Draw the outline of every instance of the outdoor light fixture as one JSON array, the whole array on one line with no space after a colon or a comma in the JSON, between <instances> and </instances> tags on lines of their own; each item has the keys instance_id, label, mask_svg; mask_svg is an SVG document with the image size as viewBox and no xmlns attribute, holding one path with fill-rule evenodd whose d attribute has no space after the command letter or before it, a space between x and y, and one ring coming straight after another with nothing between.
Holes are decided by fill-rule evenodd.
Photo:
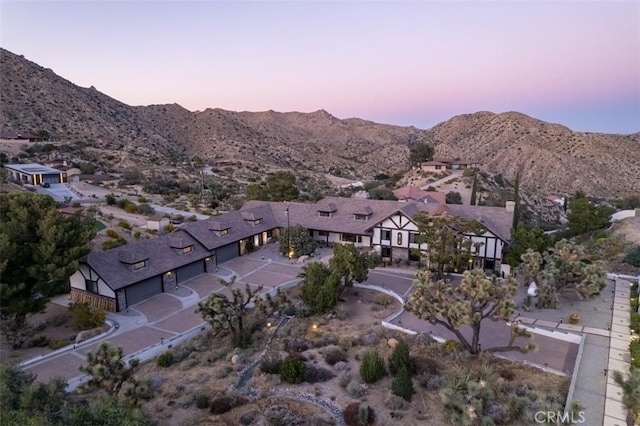
<instances>
[{"instance_id":1,"label":"outdoor light fixture","mask_svg":"<svg viewBox=\"0 0 640 426\"><path fill-rule=\"evenodd\" d=\"M535 282L531 282L528 288L527 293L528 295L532 297L536 297L538 294L538 288Z\"/></svg>"},{"instance_id":2,"label":"outdoor light fixture","mask_svg":"<svg viewBox=\"0 0 640 426\"><path fill-rule=\"evenodd\" d=\"M267 328L270 328L272 325L272 323L270 322L267 323Z\"/></svg>"},{"instance_id":3,"label":"outdoor light fixture","mask_svg":"<svg viewBox=\"0 0 640 426\"><path fill-rule=\"evenodd\" d=\"M318 325L317 324L313 324L312 327L312 328L314 331L318 329Z\"/></svg>"}]
</instances>

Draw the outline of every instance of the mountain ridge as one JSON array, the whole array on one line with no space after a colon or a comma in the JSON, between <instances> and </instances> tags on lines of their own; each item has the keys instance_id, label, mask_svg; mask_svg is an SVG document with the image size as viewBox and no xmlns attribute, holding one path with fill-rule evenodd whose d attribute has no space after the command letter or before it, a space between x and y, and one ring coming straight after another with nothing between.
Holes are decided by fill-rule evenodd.
<instances>
[{"instance_id":1,"label":"mountain ridge","mask_svg":"<svg viewBox=\"0 0 640 426\"><path fill-rule=\"evenodd\" d=\"M570 194L578 190L600 197L622 196L640 193L640 132L628 135L576 132L563 125L541 121L516 111L497 113L486 111L458 115L429 129L381 124L358 118L339 119L322 109L311 113L266 111L254 112L235 112L213 107L193 112L176 103L141 106L130 106L98 91L95 87L81 88L52 71L4 49L0 49L0 131L31 132L41 129L49 131L56 139L85 144L89 153L106 168L116 169L136 165L141 167L176 164L197 154L210 164L234 160L249 173L248 177L259 177L276 169L287 169L319 176L329 173L356 179L369 179L378 174L402 173L409 168L408 157L409 145L421 142L433 144L436 157L465 158L482 162L490 170L512 180L520 170L522 187L541 194Z\"/></svg>"}]
</instances>

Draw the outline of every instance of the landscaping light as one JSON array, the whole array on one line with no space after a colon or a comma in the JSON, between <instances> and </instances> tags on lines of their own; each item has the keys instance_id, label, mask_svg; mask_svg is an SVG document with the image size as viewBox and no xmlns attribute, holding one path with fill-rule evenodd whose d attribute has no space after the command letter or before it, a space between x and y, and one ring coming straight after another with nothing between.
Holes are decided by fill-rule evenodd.
<instances>
[{"instance_id":1,"label":"landscaping light","mask_svg":"<svg viewBox=\"0 0 640 426\"><path fill-rule=\"evenodd\" d=\"M314 331L318 329L318 325L317 324L313 324L312 327L312 328Z\"/></svg>"},{"instance_id":2,"label":"landscaping light","mask_svg":"<svg viewBox=\"0 0 640 426\"><path fill-rule=\"evenodd\" d=\"M267 323L267 328L270 328L272 325L272 323L270 322Z\"/></svg>"}]
</instances>

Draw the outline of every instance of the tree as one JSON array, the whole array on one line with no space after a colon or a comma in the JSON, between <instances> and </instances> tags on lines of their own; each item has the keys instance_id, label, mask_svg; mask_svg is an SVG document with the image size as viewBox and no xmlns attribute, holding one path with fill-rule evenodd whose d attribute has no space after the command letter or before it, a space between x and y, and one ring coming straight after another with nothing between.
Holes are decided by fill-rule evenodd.
<instances>
[{"instance_id":1,"label":"tree","mask_svg":"<svg viewBox=\"0 0 640 426\"><path fill-rule=\"evenodd\" d=\"M446 193L445 198L446 204L462 204L462 200L460 192L450 191Z\"/></svg>"},{"instance_id":2,"label":"tree","mask_svg":"<svg viewBox=\"0 0 640 426\"><path fill-rule=\"evenodd\" d=\"M208 185L209 194L208 192L209 200L209 205L214 209L218 209L221 203L226 200L231 196L231 191L223 185L219 183L210 181Z\"/></svg>"},{"instance_id":3,"label":"tree","mask_svg":"<svg viewBox=\"0 0 640 426\"><path fill-rule=\"evenodd\" d=\"M84 162L80 164L80 169L83 174L94 174L96 170L96 166L93 164L88 162Z\"/></svg>"},{"instance_id":4,"label":"tree","mask_svg":"<svg viewBox=\"0 0 640 426\"><path fill-rule=\"evenodd\" d=\"M406 400L411 402L412 396L415 392L411 378L411 374L408 370L406 366L402 365L400 369L397 373L392 382L392 393Z\"/></svg>"},{"instance_id":5,"label":"tree","mask_svg":"<svg viewBox=\"0 0 640 426\"><path fill-rule=\"evenodd\" d=\"M480 333L482 322L488 319L494 321L508 321L515 311L514 298L517 292L517 282L512 278L487 277L483 270L475 269L471 271L465 271L461 282L458 286L454 286L441 280L432 282L430 271L419 270L414 281L415 290L405 305L405 309L420 318L426 320L435 325L441 325L454 334L467 351L474 355L480 352ZM517 337L531 337L526 331L515 324L512 327L509 342L504 346L494 347L484 349L490 352L517 351L525 353L534 348L532 345L522 346L513 345ZM464 325L470 327L472 332L471 339L466 338L460 329Z\"/></svg>"},{"instance_id":6,"label":"tree","mask_svg":"<svg viewBox=\"0 0 640 426\"><path fill-rule=\"evenodd\" d=\"M604 280L606 272L602 262L593 260L586 252L584 246L563 239L559 241L552 247L542 254L529 249L521 256L522 262L519 267L519 272L524 275L526 282L533 280L538 288L537 308L556 308L559 302L559 295L562 290L573 289L583 298L589 298L599 294L605 285Z\"/></svg>"},{"instance_id":7,"label":"tree","mask_svg":"<svg viewBox=\"0 0 640 426\"><path fill-rule=\"evenodd\" d=\"M95 235L94 218L80 211L70 217L65 217L59 212L53 198L44 195L27 193L0 194L0 222L2 226L0 230L0 252L2 256L0 263L0 307L12 323L11 329L18 330L25 326L28 315L43 311L52 296L68 290L68 279L78 268L78 259L90 252L89 243Z\"/></svg>"},{"instance_id":8,"label":"tree","mask_svg":"<svg viewBox=\"0 0 640 426\"><path fill-rule=\"evenodd\" d=\"M613 371L613 379L623 392L622 402L627 410L626 422L627 426L632 426L636 424L637 415L640 410L640 369L632 367L627 378L619 371Z\"/></svg>"},{"instance_id":9,"label":"tree","mask_svg":"<svg viewBox=\"0 0 640 426\"><path fill-rule=\"evenodd\" d=\"M339 277L332 275L331 270L324 264L320 262L311 262L304 265L298 275L302 280L299 286L302 300L310 309L313 314L320 314L326 312L335 307L338 301L341 289L341 285Z\"/></svg>"},{"instance_id":10,"label":"tree","mask_svg":"<svg viewBox=\"0 0 640 426\"><path fill-rule=\"evenodd\" d=\"M265 186L258 183L249 183L245 190L245 198L248 200L263 200L263 201L268 199L268 195Z\"/></svg>"},{"instance_id":11,"label":"tree","mask_svg":"<svg viewBox=\"0 0 640 426\"><path fill-rule=\"evenodd\" d=\"M303 255L310 255L316 248L317 244L310 234L308 230L300 225L294 225L283 230L280 239L280 253L289 257L290 258L294 258Z\"/></svg>"},{"instance_id":12,"label":"tree","mask_svg":"<svg viewBox=\"0 0 640 426\"><path fill-rule=\"evenodd\" d=\"M198 303L195 312L200 314L206 322L210 324L214 333L230 332L232 336L232 346L246 349L251 344L251 335L263 317L288 304L285 296L279 289L274 300L268 292L263 299L260 295L264 286L261 285L253 289L248 283L243 291L239 288L231 289L232 298L228 299L224 294L211 293L206 301ZM234 284L236 279L235 274L231 281L225 284L230 286Z\"/></svg>"},{"instance_id":13,"label":"tree","mask_svg":"<svg viewBox=\"0 0 640 426\"><path fill-rule=\"evenodd\" d=\"M514 212L512 226L513 229L516 229L519 221L520 213L520 197L519 193L520 179L520 171L517 171L514 186Z\"/></svg>"},{"instance_id":14,"label":"tree","mask_svg":"<svg viewBox=\"0 0 640 426\"><path fill-rule=\"evenodd\" d=\"M471 235L483 235L487 228L478 221L445 214L430 216L419 214L414 217L419 233L415 241L420 244L427 243L427 253L428 263L437 265L437 279L443 278L445 267L461 270L468 266L468 260L472 258L475 250L479 250L480 244L472 242Z\"/></svg>"},{"instance_id":15,"label":"tree","mask_svg":"<svg viewBox=\"0 0 640 426\"><path fill-rule=\"evenodd\" d=\"M598 230L606 228L609 224L609 219L614 210L608 206L602 206L591 203L586 197L584 193L577 192L574 197L569 203L570 212L567 216L569 235L574 236L585 234L590 234Z\"/></svg>"},{"instance_id":16,"label":"tree","mask_svg":"<svg viewBox=\"0 0 640 426\"><path fill-rule=\"evenodd\" d=\"M132 385L136 385L138 382L134 375L139 365L139 360L135 358L129 361L128 365L123 359L123 349L109 342L102 342L95 353L91 351L87 353L87 364L79 367L80 371L90 376L90 379L80 387L80 391L89 391L95 389L99 389L104 391L110 396L117 396L126 384Z\"/></svg>"},{"instance_id":17,"label":"tree","mask_svg":"<svg viewBox=\"0 0 640 426\"><path fill-rule=\"evenodd\" d=\"M329 262L329 268L334 275L338 277L345 287L352 287L354 282L363 282L367 280L368 274L368 259L366 255L358 251L354 244L336 244L333 249L333 255Z\"/></svg>"},{"instance_id":18,"label":"tree","mask_svg":"<svg viewBox=\"0 0 640 426\"><path fill-rule=\"evenodd\" d=\"M512 243L509 245L506 257L506 262L512 267L517 267L521 262L521 256L529 249L530 249L536 252L544 252L553 242L552 236L545 234L543 230L537 227L527 229L521 222L516 228L511 230Z\"/></svg>"},{"instance_id":19,"label":"tree","mask_svg":"<svg viewBox=\"0 0 640 426\"><path fill-rule=\"evenodd\" d=\"M296 185L296 179L294 175L287 171L279 171L272 175L267 177L267 193L270 201L289 201L297 199L299 195L299 191Z\"/></svg>"},{"instance_id":20,"label":"tree","mask_svg":"<svg viewBox=\"0 0 640 426\"><path fill-rule=\"evenodd\" d=\"M391 189L384 187L375 187L368 191L370 199L379 200L397 200Z\"/></svg>"},{"instance_id":21,"label":"tree","mask_svg":"<svg viewBox=\"0 0 640 426\"><path fill-rule=\"evenodd\" d=\"M415 361L411 358L410 353L409 346L404 339L400 339L398 343L395 347L389 360L388 364L390 373L394 375L404 367L411 374L415 373L416 370Z\"/></svg>"},{"instance_id":22,"label":"tree","mask_svg":"<svg viewBox=\"0 0 640 426\"><path fill-rule=\"evenodd\" d=\"M470 200L470 205L476 205L477 199L477 173L474 173L474 178L472 186L472 190Z\"/></svg>"},{"instance_id":23,"label":"tree","mask_svg":"<svg viewBox=\"0 0 640 426\"><path fill-rule=\"evenodd\" d=\"M434 152L434 148L430 145L426 143L422 142L412 144L409 148L409 162L411 167L416 166L424 162L432 160Z\"/></svg>"}]
</instances>

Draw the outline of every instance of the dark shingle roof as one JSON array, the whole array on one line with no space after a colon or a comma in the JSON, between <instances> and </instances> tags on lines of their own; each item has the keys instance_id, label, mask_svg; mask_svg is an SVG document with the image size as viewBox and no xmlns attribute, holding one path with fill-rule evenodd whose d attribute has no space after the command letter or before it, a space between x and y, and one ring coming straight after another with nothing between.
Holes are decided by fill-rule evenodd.
<instances>
[{"instance_id":1,"label":"dark shingle roof","mask_svg":"<svg viewBox=\"0 0 640 426\"><path fill-rule=\"evenodd\" d=\"M139 241L125 246L101 252L91 253L83 259L83 263L89 264L107 284L114 291L132 284L205 258L211 253L187 233L179 229L171 234L148 240ZM193 250L185 255L181 250L170 247L170 241L181 240L184 247L193 245ZM147 260L147 265L137 270L132 269L131 264Z\"/></svg>"}]
</instances>

